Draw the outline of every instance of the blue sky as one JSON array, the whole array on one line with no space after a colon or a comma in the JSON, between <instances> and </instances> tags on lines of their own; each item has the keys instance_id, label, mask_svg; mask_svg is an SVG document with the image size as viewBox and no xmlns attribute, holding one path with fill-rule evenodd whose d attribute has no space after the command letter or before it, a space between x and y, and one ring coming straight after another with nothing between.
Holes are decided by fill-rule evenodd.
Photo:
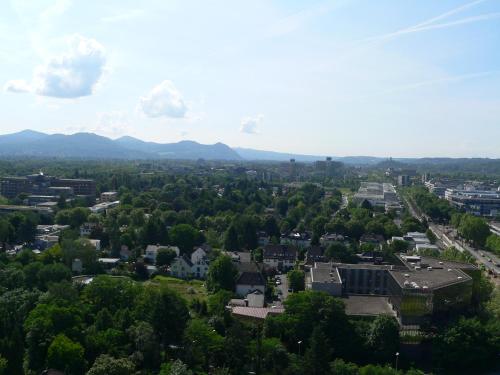
<instances>
[{"instance_id":1,"label":"blue sky","mask_svg":"<svg viewBox=\"0 0 500 375\"><path fill-rule=\"evenodd\" d=\"M168 142L190 139L205 143L222 142L232 146L301 153L331 155L500 157L500 0L439 0L225 1L123 1L52 1L12 0L0 4L0 133L9 133L28 128L51 133L71 133L89 131L114 138L129 135L148 140Z\"/></svg>"}]
</instances>

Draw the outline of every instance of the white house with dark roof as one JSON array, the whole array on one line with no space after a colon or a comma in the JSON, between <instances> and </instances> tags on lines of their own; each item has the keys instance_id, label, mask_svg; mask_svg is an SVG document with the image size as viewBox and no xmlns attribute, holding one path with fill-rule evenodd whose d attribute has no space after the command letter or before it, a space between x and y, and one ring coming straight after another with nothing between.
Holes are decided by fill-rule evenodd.
<instances>
[{"instance_id":1,"label":"white house with dark roof","mask_svg":"<svg viewBox=\"0 0 500 375\"><path fill-rule=\"evenodd\" d=\"M238 272L238 277L236 283L236 294L242 296L246 296L250 293L258 290L262 293L265 293L266 287L266 280L261 271L256 263L252 262L242 262L237 264Z\"/></svg>"},{"instance_id":2,"label":"white house with dark roof","mask_svg":"<svg viewBox=\"0 0 500 375\"><path fill-rule=\"evenodd\" d=\"M209 266L209 262L206 251L202 247L198 247L191 255L191 261L192 265L191 269L192 277L199 279L204 279L208 271Z\"/></svg>"},{"instance_id":3,"label":"white house with dark roof","mask_svg":"<svg viewBox=\"0 0 500 375\"><path fill-rule=\"evenodd\" d=\"M294 267L297 257L298 252L296 247L292 245L288 245L280 244L278 245L270 244L265 246L263 252L263 263L272 268L279 270L288 270Z\"/></svg>"}]
</instances>

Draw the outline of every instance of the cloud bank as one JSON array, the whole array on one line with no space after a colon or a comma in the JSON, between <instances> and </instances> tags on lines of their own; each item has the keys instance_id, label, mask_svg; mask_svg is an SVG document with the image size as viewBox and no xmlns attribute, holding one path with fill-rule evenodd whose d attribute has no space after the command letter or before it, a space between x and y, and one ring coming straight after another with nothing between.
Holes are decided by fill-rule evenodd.
<instances>
[{"instance_id":1,"label":"cloud bank","mask_svg":"<svg viewBox=\"0 0 500 375\"><path fill-rule=\"evenodd\" d=\"M44 64L35 68L33 79L31 83L23 80L13 80L6 83L5 90L18 93L31 92L37 95L58 98L75 98L92 95L96 86L104 71L106 60L104 47L94 39L90 39L80 36L75 36L70 39L70 47L67 52L59 56L52 57Z\"/></svg>"},{"instance_id":2,"label":"cloud bank","mask_svg":"<svg viewBox=\"0 0 500 375\"><path fill-rule=\"evenodd\" d=\"M149 117L156 118L160 117L179 118L185 118L188 108L181 94L171 81L165 80L153 88L147 95L140 98L139 106L143 113Z\"/></svg>"},{"instance_id":3,"label":"cloud bank","mask_svg":"<svg viewBox=\"0 0 500 375\"><path fill-rule=\"evenodd\" d=\"M258 134L259 132L259 128L263 121L263 115L256 115L258 116L250 117L246 117L241 120L240 132L248 134Z\"/></svg>"}]
</instances>

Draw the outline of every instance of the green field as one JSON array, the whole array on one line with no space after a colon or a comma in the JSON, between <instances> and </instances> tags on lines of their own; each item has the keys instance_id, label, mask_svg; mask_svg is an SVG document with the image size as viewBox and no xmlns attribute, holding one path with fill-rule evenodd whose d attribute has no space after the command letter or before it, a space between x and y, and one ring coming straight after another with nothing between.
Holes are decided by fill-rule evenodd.
<instances>
[{"instance_id":1,"label":"green field","mask_svg":"<svg viewBox=\"0 0 500 375\"><path fill-rule=\"evenodd\" d=\"M176 291L187 300L190 301L194 299L205 300L208 294L203 281L197 280L192 280L188 281L176 278L163 276L157 276L149 282L154 283L158 283L162 285L165 285L172 289Z\"/></svg>"}]
</instances>

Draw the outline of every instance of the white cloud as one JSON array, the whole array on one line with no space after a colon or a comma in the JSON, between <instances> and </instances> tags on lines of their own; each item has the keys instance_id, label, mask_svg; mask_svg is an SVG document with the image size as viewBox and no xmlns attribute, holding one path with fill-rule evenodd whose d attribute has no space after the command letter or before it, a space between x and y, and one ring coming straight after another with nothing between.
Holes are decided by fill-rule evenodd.
<instances>
[{"instance_id":1,"label":"white cloud","mask_svg":"<svg viewBox=\"0 0 500 375\"><path fill-rule=\"evenodd\" d=\"M94 91L96 86L104 71L105 64L106 60L104 47L94 39L90 39L77 35L69 39L70 48L67 52L59 56L52 57L43 65L36 67L34 74L33 81L29 83L25 81L9 81L6 85L7 90L13 92L32 92L38 95L59 98L76 98L91 95Z\"/></svg>"},{"instance_id":2,"label":"white cloud","mask_svg":"<svg viewBox=\"0 0 500 375\"><path fill-rule=\"evenodd\" d=\"M250 134L258 134L259 132L259 128L263 121L263 115L259 114L259 115L252 117L246 117L241 120L240 132Z\"/></svg>"},{"instance_id":3,"label":"white cloud","mask_svg":"<svg viewBox=\"0 0 500 375\"><path fill-rule=\"evenodd\" d=\"M9 92L18 93L24 93L29 92L31 91L31 87L29 83L23 80L11 80L6 83L4 87L4 90Z\"/></svg>"},{"instance_id":4,"label":"white cloud","mask_svg":"<svg viewBox=\"0 0 500 375\"><path fill-rule=\"evenodd\" d=\"M151 90L147 95L140 98L139 106L143 113L150 117L156 118L157 117L184 118L188 110L187 106L183 99L182 95L170 80L165 80Z\"/></svg>"}]
</instances>

